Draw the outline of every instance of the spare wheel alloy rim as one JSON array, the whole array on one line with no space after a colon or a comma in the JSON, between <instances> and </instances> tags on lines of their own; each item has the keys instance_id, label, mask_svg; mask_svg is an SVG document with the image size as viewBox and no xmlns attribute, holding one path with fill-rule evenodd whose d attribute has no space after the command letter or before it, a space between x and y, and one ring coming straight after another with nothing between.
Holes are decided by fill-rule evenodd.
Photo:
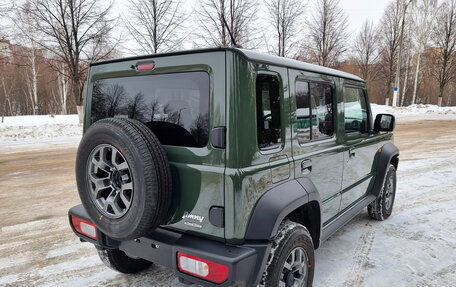
<instances>
[{"instance_id":1,"label":"spare wheel alloy rim","mask_svg":"<svg viewBox=\"0 0 456 287\"><path fill-rule=\"evenodd\" d=\"M281 277L279 283L279 287L301 287L306 286L308 274L308 270L309 260L306 252L304 248L300 247L295 247L289 254L282 268L282 272Z\"/></svg>"},{"instance_id":2,"label":"spare wheel alloy rim","mask_svg":"<svg viewBox=\"0 0 456 287\"><path fill-rule=\"evenodd\" d=\"M129 164L121 152L115 147L109 144L102 144L95 147L90 154L88 159L87 170L89 190L90 196L96 207L104 216L114 219L124 216L128 211L131 205L133 198L133 183Z\"/></svg>"}]
</instances>

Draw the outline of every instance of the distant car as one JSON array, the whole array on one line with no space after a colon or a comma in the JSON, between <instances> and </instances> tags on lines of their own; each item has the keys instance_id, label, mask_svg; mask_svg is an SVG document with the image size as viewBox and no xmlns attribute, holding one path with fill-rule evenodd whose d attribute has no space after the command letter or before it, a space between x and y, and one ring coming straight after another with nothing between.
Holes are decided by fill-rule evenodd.
<instances>
[{"instance_id":1,"label":"distant car","mask_svg":"<svg viewBox=\"0 0 456 287\"><path fill-rule=\"evenodd\" d=\"M88 78L84 132L78 151L76 166L77 185L82 204L69 210L70 224L78 237L95 245L102 260L107 266L124 273L136 273L155 263L172 268L181 281L208 286L312 286L315 265L314 251L323 241L367 206L371 218L382 220L390 216L394 203L399 152L393 143L394 116L385 114L378 115L374 123L364 81L354 75L297 61L235 48L219 48L128 58L91 64Z\"/></svg>"}]
</instances>

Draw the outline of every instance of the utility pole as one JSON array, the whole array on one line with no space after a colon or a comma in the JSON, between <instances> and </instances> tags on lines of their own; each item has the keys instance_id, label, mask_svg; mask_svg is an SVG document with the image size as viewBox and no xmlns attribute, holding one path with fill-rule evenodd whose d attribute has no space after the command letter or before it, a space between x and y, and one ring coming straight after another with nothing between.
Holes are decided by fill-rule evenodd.
<instances>
[{"instance_id":1,"label":"utility pole","mask_svg":"<svg viewBox=\"0 0 456 287\"><path fill-rule=\"evenodd\" d=\"M397 98L399 93L400 77L400 71L402 56L404 29L405 23L406 11L408 7L414 0L409 0L406 4L404 3L403 15L401 27L400 42L398 59L397 64L396 76L395 83L393 98L392 105L394 107L396 107L397 103Z\"/></svg>"}]
</instances>

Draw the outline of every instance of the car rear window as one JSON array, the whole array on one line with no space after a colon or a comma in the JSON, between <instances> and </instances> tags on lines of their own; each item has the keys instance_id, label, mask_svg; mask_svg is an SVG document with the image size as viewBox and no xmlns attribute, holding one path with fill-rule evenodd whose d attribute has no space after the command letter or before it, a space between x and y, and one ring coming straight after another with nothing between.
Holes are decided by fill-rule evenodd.
<instances>
[{"instance_id":1,"label":"car rear window","mask_svg":"<svg viewBox=\"0 0 456 287\"><path fill-rule=\"evenodd\" d=\"M136 119L147 125L155 134L163 145L169 145L195 147L203 147L207 145L209 133L209 75L205 72L187 72L167 74L123 77L96 80L94 84L92 94L92 101L91 122L93 123L101 119L111 117Z\"/></svg>"}]
</instances>

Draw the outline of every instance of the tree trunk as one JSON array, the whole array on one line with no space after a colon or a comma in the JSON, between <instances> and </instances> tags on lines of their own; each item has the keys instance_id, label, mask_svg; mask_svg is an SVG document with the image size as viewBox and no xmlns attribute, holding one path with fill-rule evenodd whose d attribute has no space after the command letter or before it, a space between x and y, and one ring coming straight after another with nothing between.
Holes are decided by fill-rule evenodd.
<instances>
[{"instance_id":1,"label":"tree trunk","mask_svg":"<svg viewBox=\"0 0 456 287\"><path fill-rule=\"evenodd\" d=\"M82 124L84 119L84 105L77 105L76 108L77 106L77 110L79 121L79 123Z\"/></svg>"},{"instance_id":2,"label":"tree trunk","mask_svg":"<svg viewBox=\"0 0 456 287\"><path fill-rule=\"evenodd\" d=\"M6 107L6 103L3 103L2 112L2 118L1 123L4 123L4 119Z\"/></svg>"},{"instance_id":3,"label":"tree trunk","mask_svg":"<svg viewBox=\"0 0 456 287\"><path fill-rule=\"evenodd\" d=\"M418 53L417 60L417 64L415 74L414 85L414 89L413 93L412 100L411 104L414 105L416 100L417 89L419 74L420 69L421 53Z\"/></svg>"},{"instance_id":4,"label":"tree trunk","mask_svg":"<svg viewBox=\"0 0 456 287\"><path fill-rule=\"evenodd\" d=\"M61 103L61 114L67 114L67 82L65 78L62 74L59 74L58 77L58 84L60 97Z\"/></svg>"},{"instance_id":5,"label":"tree trunk","mask_svg":"<svg viewBox=\"0 0 456 287\"><path fill-rule=\"evenodd\" d=\"M404 105L405 97L408 81L409 70L410 62L410 55L407 55L406 73L405 74L404 84L402 92L402 98L401 96L400 106L402 107ZM410 46L409 49L410 51Z\"/></svg>"},{"instance_id":6,"label":"tree trunk","mask_svg":"<svg viewBox=\"0 0 456 287\"><path fill-rule=\"evenodd\" d=\"M33 110L34 110L33 114L35 115L39 114L38 105L37 83L37 76L36 63L35 50L33 46L32 47L31 57L32 71L32 80L33 104Z\"/></svg>"},{"instance_id":7,"label":"tree trunk","mask_svg":"<svg viewBox=\"0 0 456 287\"><path fill-rule=\"evenodd\" d=\"M10 112L10 116L13 116L13 114L11 102L9 98L8 91L7 93L6 87L4 82L4 78L2 76L2 84L5 96L6 101L8 105Z\"/></svg>"},{"instance_id":8,"label":"tree trunk","mask_svg":"<svg viewBox=\"0 0 456 287\"><path fill-rule=\"evenodd\" d=\"M444 94L444 83L443 85L441 81L440 86L439 95L438 102L438 106L441 107L442 105L442 101Z\"/></svg>"}]
</instances>

